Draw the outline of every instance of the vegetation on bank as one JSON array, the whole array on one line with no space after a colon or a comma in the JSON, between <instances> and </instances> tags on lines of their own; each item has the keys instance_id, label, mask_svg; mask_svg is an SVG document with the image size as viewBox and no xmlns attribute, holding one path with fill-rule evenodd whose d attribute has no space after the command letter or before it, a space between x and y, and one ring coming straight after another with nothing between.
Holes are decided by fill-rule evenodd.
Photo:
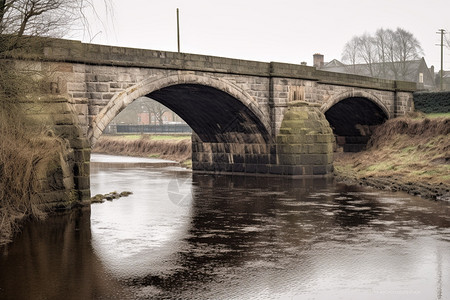
<instances>
[{"instance_id":1,"label":"vegetation on bank","mask_svg":"<svg viewBox=\"0 0 450 300\"><path fill-rule=\"evenodd\" d=\"M0 124L1 147L0 158L0 244L9 241L12 235L18 228L19 221L25 218L30 217L41 218L45 217L44 206L46 199L42 196L41 181L47 170L49 165L53 163L55 158L59 159L59 150L61 149L59 141L54 137L45 135L44 131L36 130L31 130L21 126L15 126L9 121L2 117Z\"/></svg>"},{"instance_id":2,"label":"vegetation on bank","mask_svg":"<svg viewBox=\"0 0 450 300\"><path fill-rule=\"evenodd\" d=\"M403 117L390 120L378 127L370 140L366 151L355 153L336 153L334 163L336 176L338 181L367 185L382 189L400 190L432 199L450 199L450 113L425 115L420 113L416 113L410 117ZM99 141L94 151L103 153L164 158L179 161L190 161L191 152L190 136L173 136L103 136Z\"/></svg>"},{"instance_id":3,"label":"vegetation on bank","mask_svg":"<svg viewBox=\"0 0 450 300\"><path fill-rule=\"evenodd\" d=\"M177 161L184 167L190 168L192 163L191 158L191 135L111 135L113 136L102 135L95 145L93 152L100 153L118 155L159 158Z\"/></svg>"},{"instance_id":4,"label":"vegetation on bank","mask_svg":"<svg viewBox=\"0 0 450 300\"><path fill-rule=\"evenodd\" d=\"M414 93L414 103L415 109L427 114L432 114L436 113L449 112L450 110L450 91L442 91L440 92L418 92Z\"/></svg>"},{"instance_id":5,"label":"vegetation on bank","mask_svg":"<svg viewBox=\"0 0 450 300\"><path fill-rule=\"evenodd\" d=\"M450 118L409 118L403 117L389 120L377 128L369 142L367 150L359 153L340 153L336 154L334 165L336 174L339 180L355 182L384 189L401 190L429 198L450 200Z\"/></svg>"},{"instance_id":6,"label":"vegetation on bank","mask_svg":"<svg viewBox=\"0 0 450 300\"><path fill-rule=\"evenodd\" d=\"M0 60L0 189L0 245L9 241L13 234L19 227L19 221L29 217L41 218L45 216L43 209L43 204L45 200L42 196L42 183L46 181L48 168L56 168L60 158L61 140L52 134L47 128L28 119L22 105L23 101L32 106L39 96L45 96L47 92L44 85L45 77L34 78L26 72L18 72L14 70L9 62Z\"/></svg>"},{"instance_id":7,"label":"vegetation on bank","mask_svg":"<svg viewBox=\"0 0 450 300\"><path fill-rule=\"evenodd\" d=\"M0 193L0 245L8 242L14 232L19 228L18 221L28 217L42 218L45 214L42 209L46 200L42 193L59 190L64 183L62 161L66 155L65 142L40 122L32 122L27 119L27 113L23 106L25 102L29 109L36 102L49 96L51 87L50 83L55 82L55 78L51 79L55 71L45 67L38 67L31 61L14 61L18 51L26 54L44 46L50 37L61 37L71 30L88 29L88 21L85 16L93 12L96 17L100 16L95 10L97 6L92 0L52 0L12 1L0 1ZM103 10L108 14L111 9L110 1L104 1Z\"/></svg>"}]
</instances>

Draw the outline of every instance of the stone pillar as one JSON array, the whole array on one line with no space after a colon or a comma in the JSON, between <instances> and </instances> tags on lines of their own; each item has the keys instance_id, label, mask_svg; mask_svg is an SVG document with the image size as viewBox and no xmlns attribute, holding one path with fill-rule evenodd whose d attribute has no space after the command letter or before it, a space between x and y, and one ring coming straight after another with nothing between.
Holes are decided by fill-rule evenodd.
<instances>
[{"instance_id":1,"label":"stone pillar","mask_svg":"<svg viewBox=\"0 0 450 300\"><path fill-rule=\"evenodd\" d=\"M78 123L77 113L67 99L59 97L52 97L51 96L37 102L24 103L28 116L35 124L39 124L48 128L61 142L61 159L56 167L52 166L43 170L46 172L53 172L56 176L60 176L64 184L47 188L48 184L43 182L44 189L46 190L42 196L46 198L48 202L48 206L54 208L68 208L90 199L90 157L91 149L88 141Z\"/></svg>"},{"instance_id":2,"label":"stone pillar","mask_svg":"<svg viewBox=\"0 0 450 300\"><path fill-rule=\"evenodd\" d=\"M272 167L272 173L277 173L285 175L300 175L304 176L321 175L329 175L333 170L333 152L334 136L331 128L323 113L320 112L319 105L300 101L289 103L288 109L285 113L284 117L277 140L277 165Z\"/></svg>"}]
</instances>

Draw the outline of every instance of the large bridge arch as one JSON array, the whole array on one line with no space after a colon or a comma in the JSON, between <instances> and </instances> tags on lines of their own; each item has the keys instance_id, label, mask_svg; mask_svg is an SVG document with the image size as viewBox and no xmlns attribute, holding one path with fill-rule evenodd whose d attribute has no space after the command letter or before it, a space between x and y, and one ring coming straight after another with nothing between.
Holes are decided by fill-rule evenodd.
<instances>
[{"instance_id":1,"label":"large bridge arch","mask_svg":"<svg viewBox=\"0 0 450 300\"><path fill-rule=\"evenodd\" d=\"M245 117L256 124L265 141L268 142L272 141L270 119L259 108L257 103L252 96L236 85L223 79L207 76L198 75L187 72L178 72L178 74L168 76L164 74L150 77L132 86L121 92L116 93L109 102L94 118L88 132L88 138L92 147L110 122L125 108L136 99L143 96L149 96L165 105L181 116L184 120L189 119L188 115L184 114L184 119L183 116L183 111L179 109L172 99L171 104L164 100L165 96L171 97L175 96L174 90L189 92L189 89L195 93L203 93L218 96L229 101L234 101L234 104L245 110ZM190 126L192 122L187 121ZM223 109L220 114L224 113Z\"/></svg>"},{"instance_id":2,"label":"large bridge arch","mask_svg":"<svg viewBox=\"0 0 450 300\"><path fill-rule=\"evenodd\" d=\"M388 109L380 99L374 95L364 91L353 90L336 95L321 107L321 110L325 115L331 126L336 137L336 141L338 146L342 147L344 152L355 152L364 149L375 127L383 123L392 116Z\"/></svg>"},{"instance_id":3,"label":"large bridge arch","mask_svg":"<svg viewBox=\"0 0 450 300\"><path fill-rule=\"evenodd\" d=\"M197 75L187 72L179 72L169 76L160 75L149 78L114 95L109 102L96 116L88 133L88 138L92 147L106 127L122 110L139 97L146 96L161 103L176 113L190 125L194 132L192 139L192 167L194 171L213 172L257 172L268 173L274 140L271 134L270 118L265 115L259 108L256 101L244 90L225 80L213 77Z\"/></svg>"}]
</instances>

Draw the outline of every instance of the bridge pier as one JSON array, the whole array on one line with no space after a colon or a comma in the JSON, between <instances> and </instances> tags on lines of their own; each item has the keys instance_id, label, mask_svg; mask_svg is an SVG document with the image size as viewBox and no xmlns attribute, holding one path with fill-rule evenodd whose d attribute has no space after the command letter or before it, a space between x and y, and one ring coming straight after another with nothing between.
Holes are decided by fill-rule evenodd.
<instances>
[{"instance_id":1,"label":"bridge pier","mask_svg":"<svg viewBox=\"0 0 450 300\"><path fill-rule=\"evenodd\" d=\"M310 104L306 102L298 101L289 104L289 108L285 112L280 131L274 143L268 143L255 134L252 138L238 132L228 133L220 138L221 142L204 142L194 133L192 140L192 162L193 170L197 172L214 173L241 173L295 176L325 176L331 174L333 169L332 160L334 140L334 135L324 114L320 112L319 105Z\"/></svg>"},{"instance_id":2,"label":"bridge pier","mask_svg":"<svg viewBox=\"0 0 450 300\"><path fill-rule=\"evenodd\" d=\"M300 175L305 176L326 175L330 175L333 170L333 146L335 142L333 132L329 124L324 115L320 110L320 105L300 101L289 103L288 109L285 113L277 139L277 164L276 169L286 175Z\"/></svg>"},{"instance_id":3,"label":"bridge pier","mask_svg":"<svg viewBox=\"0 0 450 300\"><path fill-rule=\"evenodd\" d=\"M50 208L69 208L90 199L90 157L91 149L89 141L84 135L82 130L78 123L78 119L72 105L67 99L60 97L48 96L44 96L41 101L22 103L29 119L34 124L44 125L47 128L49 137L59 140L60 147L58 148L59 157L55 157L49 165L44 167L39 171L40 175L39 183L41 192L40 196L45 199L46 205Z\"/></svg>"}]
</instances>

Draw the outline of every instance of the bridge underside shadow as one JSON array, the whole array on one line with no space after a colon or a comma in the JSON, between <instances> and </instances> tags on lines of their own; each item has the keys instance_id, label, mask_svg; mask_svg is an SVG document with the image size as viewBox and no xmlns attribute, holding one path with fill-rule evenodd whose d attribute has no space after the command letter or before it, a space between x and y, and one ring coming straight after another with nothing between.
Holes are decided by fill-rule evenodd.
<instances>
[{"instance_id":1,"label":"bridge underside shadow","mask_svg":"<svg viewBox=\"0 0 450 300\"><path fill-rule=\"evenodd\" d=\"M374 129L385 122L388 118L387 114L375 103L368 99L361 97L351 97L343 100L337 103L325 112L325 115L331 126L336 137L336 140L338 147L342 147L344 152L357 152L365 149L366 146Z\"/></svg>"},{"instance_id":2,"label":"bridge underside shadow","mask_svg":"<svg viewBox=\"0 0 450 300\"><path fill-rule=\"evenodd\" d=\"M192 147L192 167L194 171L227 172L268 173L268 166L271 162L271 149L272 141L269 132L254 113L244 104L227 93L212 87L193 84L179 84L160 89L151 93L146 96L159 102L178 114L193 130Z\"/></svg>"}]
</instances>

